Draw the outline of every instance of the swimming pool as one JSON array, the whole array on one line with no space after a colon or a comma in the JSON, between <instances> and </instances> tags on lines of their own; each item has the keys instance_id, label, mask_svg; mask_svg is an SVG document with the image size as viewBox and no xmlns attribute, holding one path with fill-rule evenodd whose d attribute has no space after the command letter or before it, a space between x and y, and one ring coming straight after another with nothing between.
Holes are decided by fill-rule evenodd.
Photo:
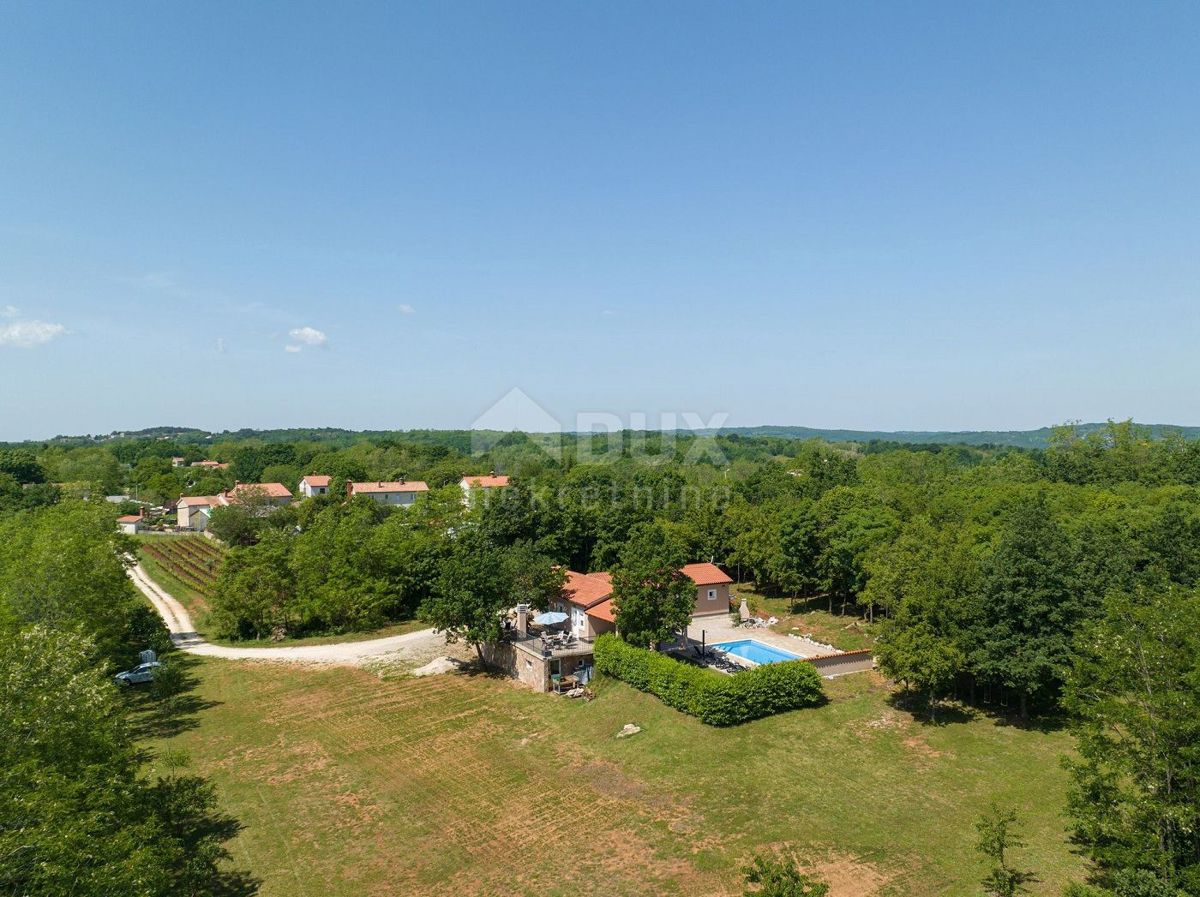
<instances>
[{"instance_id":1,"label":"swimming pool","mask_svg":"<svg viewBox=\"0 0 1200 897\"><path fill-rule=\"evenodd\" d=\"M733 641L714 644L711 648L746 659L757 665L768 664L802 659L800 655L793 654L752 639Z\"/></svg>"}]
</instances>

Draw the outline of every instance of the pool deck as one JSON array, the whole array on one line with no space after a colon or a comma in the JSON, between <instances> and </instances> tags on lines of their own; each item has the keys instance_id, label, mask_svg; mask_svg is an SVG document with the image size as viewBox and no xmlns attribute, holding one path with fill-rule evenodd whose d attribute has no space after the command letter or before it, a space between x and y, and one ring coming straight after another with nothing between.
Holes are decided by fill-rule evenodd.
<instances>
[{"instance_id":1,"label":"pool deck","mask_svg":"<svg viewBox=\"0 0 1200 897\"><path fill-rule=\"evenodd\" d=\"M728 614L694 618L688 629L688 637L692 642L700 643L703 635L704 642L708 645L731 641L752 640L806 658L842 653L801 637L781 634L765 628L734 627Z\"/></svg>"}]
</instances>

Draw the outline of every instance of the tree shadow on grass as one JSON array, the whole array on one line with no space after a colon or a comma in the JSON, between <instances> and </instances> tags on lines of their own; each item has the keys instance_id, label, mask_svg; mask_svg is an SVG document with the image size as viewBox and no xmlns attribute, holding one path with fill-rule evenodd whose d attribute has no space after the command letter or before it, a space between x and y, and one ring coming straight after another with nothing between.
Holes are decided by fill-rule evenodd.
<instances>
[{"instance_id":1,"label":"tree shadow on grass","mask_svg":"<svg viewBox=\"0 0 1200 897\"><path fill-rule=\"evenodd\" d=\"M152 683L129 687L128 697L133 736L138 740L171 737L198 727L199 714L203 711L220 705L220 702L205 699L195 693L199 680L195 672L200 662L196 657L180 651L173 651L163 656L163 664L171 667L178 677L170 694L165 694Z\"/></svg>"},{"instance_id":2,"label":"tree shadow on grass","mask_svg":"<svg viewBox=\"0 0 1200 897\"><path fill-rule=\"evenodd\" d=\"M978 709L956 701L939 701L931 714L930 706L924 695L911 690L897 689L887 696L886 701L892 708L911 715L914 721L923 725L939 727L970 722L979 718L980 714Z\"/></svg>"},{"instance_id":3,"label":"tree shadow on grass","mask_svg":"<svg viewBox=\"0 0 1200 897\"><path fill-rule=\"evenodd\" d=\"M209 893L214 897L250 897L258 893L262 883L261 879L247 873L238 871L221 871L213 883Z\"/></svg>"},{"instance_id":4,"label":"tree shadow on grass","mask_svg":"<svg viewBox=\"0 0 1200 897\"><path fill-rule=\"evenodd\" d=\"M1036 715L1024 720L1010 708L1001 705L973 704L960 700L943 700L937 704L935 715L931 718L929 705L924 695L914 691L898 688L887 697L888 704L895 709L910 714L915 721L923 725L940 726L965 723L983 719L991 720L994 725L1017 728L1047 734L1060 731L1069 725L1068 719L1060 714Z\"/></svg>"},{"instance_id":5,"label":"tree shadow on grass","mask_svg":"<svg viewBox=\"0 0 1200 897\"><path fill-rule=\"evenodd\" d=\"M1063 731L1070 725L1070 719L1061 714L1048 714L1034 715L1027 719L1022 719L1019 714L1007 712L988 712L988 716L993 719L997 726L1017 728L1047 734Z\"/></svg>"}]
</instances>

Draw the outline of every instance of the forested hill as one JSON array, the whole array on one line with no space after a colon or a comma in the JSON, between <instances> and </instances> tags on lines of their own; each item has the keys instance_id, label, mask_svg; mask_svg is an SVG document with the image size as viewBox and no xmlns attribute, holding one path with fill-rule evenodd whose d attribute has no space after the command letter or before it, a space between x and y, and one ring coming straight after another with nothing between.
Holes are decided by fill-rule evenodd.
<instances>
[{"instance_id":1,"label":"forested hill","mask_svg":"<svg viewBox=\"0 0 1200 897\"><path fill-rule=\"evenodd\" d=\"M823 429L794 426L759 426L742 428L725 428L720 431L726 435L736 433L743 436L797 439L817 439L828 442L855 442L864 443L878 441L906 444L942 444L989 445L1025 448L1047 448L1054 431L1053 426L1029 430L990 431L870 431L835 429ZM1200 439L1200 427L1153 424L1139 426L1149 431L1153 438L1161 438L1166 432L1176 432L1188 439ZM1075 433L1081 436L1104 431L1108 423L1074 424ZM715 431L699 431L708 434Z\"/></svg>"},{"instance_id":2,"label":"forested hill","mask_svg":"<svg viewBox=\"0 0 1200 897\"><path fill-rule=\"evenodd\" d=\"M470 449L473 431L410 429L356 431L329 427L299 428L260 430L256 429L216 432L187 427L158 426L135 431L119 431L104 435L56 436L52 439L30 441L64 446L93 444L126 439L169 439L181 445L202 445L213 442L254 440L270 443L305 441L345 446L364 440L399 439L410 442L426 442L452 446L461 450ZM767 425L691 431L695 435L732 435L800 440L815 439L830 442L917 444L956 444L978 446L1000 446L1031 449L1047 448L1056 429L1049 426L1031 430L985 431L875 431ZM1156 440L1170 431L1190 440L1200 438L1200 427L1152 424L1137 427ZM1108 423L1082 423L1070 425L1077 437L1103 432Z\"/></svg>"}]
</instances>

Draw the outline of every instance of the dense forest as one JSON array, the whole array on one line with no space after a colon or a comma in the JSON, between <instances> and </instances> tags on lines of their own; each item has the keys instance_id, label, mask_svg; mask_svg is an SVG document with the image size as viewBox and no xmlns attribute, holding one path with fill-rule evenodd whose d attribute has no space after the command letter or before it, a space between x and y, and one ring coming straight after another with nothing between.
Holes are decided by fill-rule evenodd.
<instances>
[{"instance_id":1,"label":"dense forest","mask_svg":"<svg viewBox=\"0 0 1200 897\"><path fill-rule=\"evenodd\" d=\"M333 494L262 514L232 508L214 516L212 529L233 545L213 596L213 621L225 637L283 636L367 629L418 615L474 643L495 634L498 610L518 596L539 604L555 592L563 570L613 570L616 581L646 583L656 571L687 560L712 560L755 589L870 620L880 667L932 720L958 700L1030 725L1071 725L1078 735L1079 754L1071 760L1073 835L1095 865L1095 880L1077 894L1200 895L1200 641L1194 624L1200 601L1200 443L1122 423L1095 429L1058 428L1045 449L881 442L836 443L771 436L622 433L617 437L497 435L482 453L466 433L430 433L291 441L228 438L201 444L158 438L16 448L0 453L0 511L27 528L53 514L98 513L79 497L124 494L155 503L185 494L211 494L238 481L295 483L306 473L334 476ZM410 510L390 510L366 499L342 500L347 479L425 479L431 488ZM512 486L464 508L459 477L491 470L511 474ZM88 636L110 654L122 643L115 623ZM171 466L172 456L228 462L227 471ZM31 593L16 588L13 608Z\"/></svg>"}]
</instances>

